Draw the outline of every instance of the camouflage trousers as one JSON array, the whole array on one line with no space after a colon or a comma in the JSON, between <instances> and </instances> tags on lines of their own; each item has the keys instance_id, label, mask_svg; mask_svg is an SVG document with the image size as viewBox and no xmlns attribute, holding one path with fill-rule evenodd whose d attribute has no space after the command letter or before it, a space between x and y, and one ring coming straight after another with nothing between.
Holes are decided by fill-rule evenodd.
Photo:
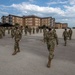
<instances>
[{"instance_id":1,"label":"camouflage trousers","mask_svg":"<svg viewBox=\"0 0 75 75\"><path fill-rule=\"evenodd\" d=\"M28 33L31 35L31 32Z\"/></svg>"},{"instance_id":2,"label":"camouflage trousers","mask_svg":"<svg viewBox=\"0 0 75 75\"><path fill-rule=\"evenodd\" d=\"M35 34L35 31L33 31L33 34Z\"/></svg>"},{"instance_id":3,"label":"camouflage trousers","mask_svg":"<svg viewBox=\"0 0 75 75\"><path fill-rule=\"evenodd\" d=\"M48 43L47 46L49 53L49 59L53 59L54 55L55 43L56 42L52 41Z\"/></svg>"},{"instance_id":4,"label":"camouflage trousers","mask_svg":"<svg viewBox=\"0 0 75 75\"><path fill-rule=\"evenodd\" d=\"M3 36L5 36L5 32L3 32Z\"/></svg>"},{"instance_id":5,"label":"camouflage trousers","mask_svg":"<svg viewBox=\"0 0 75 75\"><path fill-rule=\"evenodd\" d=\"M8 30L8 34L10 34L10 30Z\"/></svg>"},{"instance_id":6,"label":"camouflage trousers","mask_svg":"<svg viewBox=\"0 0 75 75\"><path fill-rule=\"evenodd\" d=\"M15 42L14 49L15 51L19 50L18 51L20 50L19 46L19 42Z\"/></svg>"},{"instance_id":7,"label":"camouflage trousers","mask_svg":"<svg viewBox=\"0 0 75 75\"><path fill-rule=\"evenodd\" d=\"M54 55L54 51L50 51L49 54L48 59L53 59Z\"/></svg>"},{"instance_id":8,"label":"camouflage trousers","mask_svg":"<svg viewBox=\"0 0 75 75\"><path fill-rule=\"evenodd\" d=\"M67 37L64 37L64 39L65 45L64 43L65 47L67 43Z\"/></svg>"},{"instance_id":9,"label":"camouflage trousers","mask_svg":"<svg viewBox=\"0 0 75 75\"><path fill-rule=\"evenodd\" d=\"M0 39L3 37L1 33L0 35Z\"/></svg>"},{"instance_id":10,"label":"camouflage trousers","mask_svg":"<svg viewBox=\"0 0 75 75\"><path fill-rule=\"evenodd\" d=\"M69 38L70 41L71 39L72 35L70 35Z\"/></svg>"},{"instance_id":11,"label":"camouflage trousers","mask_svg":"<svg viewBox=\"0 0 75 75\"><path fill-rule=\"evenodd\" d=\"M40 33L42 33L42 29L40 29Z\"/></svg>"},{"instance_id":12,"label":"camouflage trousers","mask_svg":"<svg viewBox=\"0 0 75 75\"><path fill-rule=\"evenodd\" d=\"M25 32L25 35L27 35L27 31L23 31Z\"/></svg>"},{"instance_id":13,"label":"camouflage trousers","mask_svg":"<svg viewBox=\"0 0 75 75\"><path fill-rule=\"evenodd\" d=\"M11 35L12 39L14 36L14 34L12 32Z\"/></svg>"}]
</instances>

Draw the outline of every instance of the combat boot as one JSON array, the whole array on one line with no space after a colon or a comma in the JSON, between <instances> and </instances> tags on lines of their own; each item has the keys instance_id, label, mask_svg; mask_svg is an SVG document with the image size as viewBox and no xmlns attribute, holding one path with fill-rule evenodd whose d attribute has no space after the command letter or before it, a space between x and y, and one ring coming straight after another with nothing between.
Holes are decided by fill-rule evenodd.
<instances>
[{"instance_id":1,"label":"combat boot","mask_svg":"<svg viewBox=\"0 0 75 75\"><path fill-rule=\"evenodd\" d=\"M16 51L19 52L20 52L20 50Z\"/></svg>"},{"instance_id":2,"label":"combat boot","mask_svg":"<svg viewBox=\"0 0 75 75\"><path fill-rule=\"evenodd\" d=\"M50 68L51 66L51 58L48 62L47 67Z\"/></svg>"},{"instance_id":3,"label":"combat boot","mask_svg":"<svg viewBox=\"0 0 75 75\"><path fill-rule=\"evenodd\" d=\"M11 55L16 55L17 53L15 50L14 53Z\"/></svg>"},{"instance_id":4,"label":"combat boot","mask_svg":"<svg viewBox=\"0 0 75 75\"><path fill-rule=\"evenodd\" d=\"M17 52L20 52L20 49L18 48Z\"/></svg>"}]
</instances>

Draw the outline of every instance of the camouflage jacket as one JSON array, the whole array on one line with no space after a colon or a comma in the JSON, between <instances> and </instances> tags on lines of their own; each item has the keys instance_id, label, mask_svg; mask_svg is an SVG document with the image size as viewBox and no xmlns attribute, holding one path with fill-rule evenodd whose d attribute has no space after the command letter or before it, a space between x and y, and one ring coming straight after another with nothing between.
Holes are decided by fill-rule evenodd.
<instances>
[{"instance_id":1,"label":"camouflage jacket","mask_svg":"<svg viewBox=\"0 0 75 75\"><path fill-rule=\"evenodd\" d=\"M54 41L56 41L57 45L58 43L58 37L56 33L57 32L49 31L48 30L46 37L47 43Z\"/></svg>"},{"instance_id":2,"label":"camouflage jacket","mask_svg":"<svg viewBox=\"0 0 75 75\"><path fill-rule=\"evenodd\" d=\"M70 35L72 35L72 30L69 30L68 33Z\"/></svg>"},{"instance_id":3,"label":"camouflage jacket","mask_svg":"<svg viewBox=\"0 0 75 75\"><path fill-rule=\"evenodd\" d=\"M68 37L68 32L66 31L64 31L63 34L64 37Z\"/></svg>"},{"instance_id":4,"label":"camouflage jacket","mask_svg":"<svg viewBox=\"0 0 75 75\"><path fill-rule=\"evenodd\" d=\"M21 40L22 34L21 36L21 32L18 28L18 30L15 30L14 35L15 33L14 38L16 42L17 42Z\"/></svg>"}]
</instances>

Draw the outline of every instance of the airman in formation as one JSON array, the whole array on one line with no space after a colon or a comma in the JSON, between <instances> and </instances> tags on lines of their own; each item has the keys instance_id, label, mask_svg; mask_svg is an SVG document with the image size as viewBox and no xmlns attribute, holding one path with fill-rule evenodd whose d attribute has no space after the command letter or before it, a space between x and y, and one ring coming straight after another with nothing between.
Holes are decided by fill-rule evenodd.
<instances>
[{"instance_id":1,"label":"airman in formation","mask_svg":"<svg viewBox=\"0 0 75 75\"><path fill-rule=\"evenodd\" d=\"M13 37L15 41L14 47L14 51L12 55L16 55L19 51L20 53L20 50L19 43L22 37L22 34L18 27L16 27L16 29L14 33L14 37Z\"/></svg>"},{"instance_id":2,"label":"airman in formation","mask_svg":"<svg viewBox=\"0 0 75 75\"><path fill-rule=\"evenodd\" d=\"M68 45L67 44L68 34L68 32L66 28L63 32L64 43L65 41L64 46Z\"/></svg>"},{"instance_id":3,"label":"airman in formation","mask_svg":"<svg viewBox=\"0 0 75 75\"><path fill-rule=\"evenodd\" d=\"M73 39L72 38L72 36L73 32L71 28L70 28L68 32L69 40Z\"/></svg>"},{"instance_id":4,"label":"airman in formation","mask_svg":"<svg viewBox=\"0 0 75 75\"><path fill-rule=\"evenodd\" d=\"M48 29L48 33L47 31L46 38L47 48L49 52L48 60L47 67L50 68L51 66L51 62L54 56L54 54L55 44L59 45L58 44L58 37L56 33L51 30L53 29L49 28ZM55 42L56 40L56 43Z\"/></svg>"}]
</instances>

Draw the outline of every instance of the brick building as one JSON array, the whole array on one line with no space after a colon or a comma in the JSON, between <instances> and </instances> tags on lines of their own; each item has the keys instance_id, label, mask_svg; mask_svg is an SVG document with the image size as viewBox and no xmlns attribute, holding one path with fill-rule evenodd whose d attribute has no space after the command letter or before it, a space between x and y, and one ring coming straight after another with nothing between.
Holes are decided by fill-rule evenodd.
<instances>
[{"instance_id":1,"label":"brick building","mask_svg":"<svg viewBox=\"0 0 75 75\"><path fill-rule=\"evenodd\" d=\"M34 27L32 26L36 27L44 25L53 27L55 24L55 18L49 17L44 17L42 18L34 15L24 16L22 17L13 15L10 15L6 16L2 16L2 23L10 23L14 25L17 23L22 26L26 26L24 25L29 26Z\"/></svg>"},{"instance_id":2,"label":"brick building","mask_svg":"<svg viewBox=\"0 0 75 75\"><path fill-rule=\"evenodd\" d=\"M68 24L66 23L58 23L60 22L54 24L56 25L54 27L57 29L63 29L68 27Z\"/></svg>"},{"instance_id":3,"label":"brick building","mask_svg":"<svg viewBox=\"0 0 75 75\"><path fill-rule=\"evenodd\" d=\"M55 23L55 18L49 17L40 17L33 15L25 16L21 16L23 17L13 15L9 15L7 16L2 16L1 20L2 18L2 23L9 23L13 25L17 24L16 23L22 26L26 26L35 27L46 25L47 26L54 27L60 29L68 27L68 24L66 23Z\"/></svg>"},{"instance_id":4,"label":"brick building","mask_svg":"<svg viewBox=\"0 0 75 75\"><path fill-rule=\"evenodd\" d=\"M23 24L27 26L33 27L37 27L40 26L41 21L40 23L40 17L32 15L28 16L23 16Z\"/></svg>"},{"instance_id":5,"label":"brick building","mask_svg":"<svg viewBox=\"0 0 75 75\"><path fill-rule=\"evenodd\" d=\"M7 15L9 16L2 16L1 20L2 18L2 23L9 23L13 25L17 24L16 23L21 25L22 27L23 23L23 18L19 16L11 15Z\"/></svg>"}]
</instances>

